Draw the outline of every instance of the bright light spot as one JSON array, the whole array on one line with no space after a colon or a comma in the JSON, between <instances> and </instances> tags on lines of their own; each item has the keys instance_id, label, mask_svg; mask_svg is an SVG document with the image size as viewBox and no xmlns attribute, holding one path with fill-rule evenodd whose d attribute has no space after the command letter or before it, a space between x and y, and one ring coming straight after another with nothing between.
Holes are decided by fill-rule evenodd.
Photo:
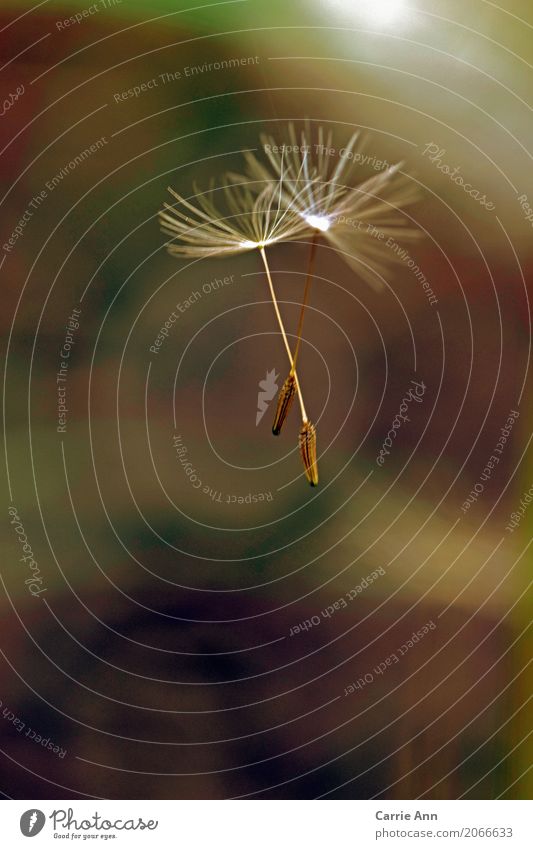
<instances>
[{"instance_id":1,"label":"bright light spot","mask_svg":"<svg viewBox=\"0 0 533 849\"><path fill-rule=\"evenodd\" d=\"M406 16L408 8L406 0L330 0L331 3L344 11L363 15L371 22L377 25L387 25L395 23Z\"/></svg>"},{"instance_id":2,"label":"bright light spot","mask_svg":"<svg viewBox=\"0 0 533 849\"><path fill-rule=\"evenodd\" d=\"M331 222L329 218L325 216L309 214L303 216L305 220L310 226L323 232L325 232L331 227Z\"/></svg>"},{"instance_id":3,"label":"bright light spot","mask_svg":"<svg viewBox=\"0 0 533 849\"><path fill-rule=\"evenodd\" d=\"M406 10L406 5L405 0L366 0L361 3L362 9L366 15L377 23L390 24L402 17Z\"/></svg>"},{"instance_id":4,"label":"bright light spot","mask_svg":"<svg viewBox=\"0 0 533 849\"><path fill-rule=\"evenodd\" d=\"M240 247L248 249L254 248L259 246L258 243L250 240L245 240L240 243Z\"/></svg>"}]
</instances>

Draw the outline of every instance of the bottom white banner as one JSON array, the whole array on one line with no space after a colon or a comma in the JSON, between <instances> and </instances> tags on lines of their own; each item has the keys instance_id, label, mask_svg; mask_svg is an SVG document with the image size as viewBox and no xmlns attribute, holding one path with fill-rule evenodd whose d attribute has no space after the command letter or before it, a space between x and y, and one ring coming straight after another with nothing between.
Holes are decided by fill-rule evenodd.
<instances>
[{"instance_id":1,"label":"bottom white banner","mask_svg":"<svg viewBox=\"0 0 533 849\"><path fill-rule=\"evenodd\" d=\"M309 849L380 846L429 847L497 847L513 849L532 846L531 824L532 805L526 801L331 801L227 801L139 800L23 801L5 800L0 808L1 845L8 847L28 846L28 840L35 837L35 847L72 843L129 847L192 847L202 849L224 849L290 847Z\"/></svg>"}]
</instances>

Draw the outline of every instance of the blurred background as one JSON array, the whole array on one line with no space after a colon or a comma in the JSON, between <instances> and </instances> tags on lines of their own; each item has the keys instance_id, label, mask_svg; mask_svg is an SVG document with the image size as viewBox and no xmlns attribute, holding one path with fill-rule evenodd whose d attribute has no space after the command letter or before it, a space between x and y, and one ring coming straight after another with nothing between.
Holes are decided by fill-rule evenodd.
<instances>
[{"instance_id":1,"label":"blurred background","mask_svg":"<svg viewBox=\"0 0 533 849\"><path fill-rule=\"evenodd\" d=\"M527 0L493 3L310 0L299 2L244 0L204 3L98 0L93 4L3 1L1 13L2 336L4 341L5 513L1 575L0 792L12 798L523 798L531 795L529 585L533 518L531 440L532 107L533 17ZM320 486L307 486L298 454L296 405L279 439L270 435L274 403L256 426L259 384L272 369L282 383L287 364L258 254L188 262L168 256L156 216L172 187L187 197L242 165L242 150L260 150L263 131L286 140L288 122L306 121L331 131L337 153L360 128L368 160L353 167L354 183L377 173L370 160L398 163L421 192L409 215L424 235L388 273L384 294L375 293L330 247L320 245L298 369L307 405L318 431ZM310 246L304 240L270 249L270 261L284 319L294 335ZM413 379L425 387L381 467L375 461ZM179 315L157 347L154 342L175 310Z\"/></svg>"}]
</instances>

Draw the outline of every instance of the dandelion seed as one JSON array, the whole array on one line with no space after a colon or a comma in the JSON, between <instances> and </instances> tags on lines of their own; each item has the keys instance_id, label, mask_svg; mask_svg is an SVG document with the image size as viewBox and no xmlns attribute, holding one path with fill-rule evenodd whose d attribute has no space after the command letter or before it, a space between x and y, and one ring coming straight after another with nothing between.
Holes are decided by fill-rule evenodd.
<instances>
[{"instance_id":1,"label":"dandelion seed","mask_svg":"<svg viewBox=\"0 0 533 849\"><path fill-rule=\"evenodd\" d=\"M311 486L318 486L318 474L316 444L316 428L311 422L307 421L301 427L299 435L299 445L307 479Z\"/></svg>"},{"instance_id":2,"label":"dandelion seed","mask_svg":"<svg viewBox=\"0 0 533 849\"><path fill-rule=\"evenodd\" d=\"M354 132L338 159L327 152L333 149L333 134L319 126L315 136L308 122L299 137L293 124L289 124L287 133L288 141L284 144L270 135L262 134L261 139L267 160L266 164L251 152L245 152L246 175L230 174L231 179L237 184L262 193L268 185L280 195L285 206L295 212L311 228L338 250L353 270L375 289L383 289L380 277L384 275L390 262L401 262L401 258L386 246L387 239L410 239L419 237L418 231L410 226L400 210L415 202L419 196L418 190L408 178L400 173L402 162L386 168L356 185L351 185L355 165L361 158L365 143L358 132Z\"/></svg>"},{"instance_id":3,"label":"dandelion seed","mask_svg":"<svg viewBox=\"0 0 533 849\"><path fill-rule=\"evenodd\" d=\"M247 175L230 174L235 183L264 191L265 183L274 186L288 208L294 210L314 232L299 319L293 362L295 368L301 343L304 317L313 275L318 240L322 236L337 249L352 268L375 289L383 289L380 277L386 273L388 261L401 262L400 254L387 248L389 238L415 238L418 234L398 211L418 199L418 193L407 179L399 173L402 163L387 168L356 186L349 185L354 163L360 159L363 146L358 132L354 133L337 162L331 155L333 136L319 125L315 144L308 121L299 138L293 124L288 126L288 144L282 144L271 136L262 135L261 139L268 161L266 165L250 152L246 152Z\"/></svg>"},{"instance_id":4,"label":"dandelion seed","mask_svg":"<svg viewBox=\"0 0 533 849\"><path fill-rule=\"evenodd\" d=\"M250 250L259 250L266 273L272 302L297 389L303 422L307 417L292 354L281 315L265 250L266 246L293 238L308 231L308 225L296 212L283 206L281 191L281 177L279 193L274 192L270 184L258 194L253 193L249 188L226 183L216 190L213 183L206 193L196 193L196 206L173 190L169 189L179 206L165 203L159 217L163 232L173 238L166 246L171 254L186 257L209 257L240 253ZM225 204L225 214L217 205L214 199L215 191L219 191Z\"/></svg>"}]
</instances>

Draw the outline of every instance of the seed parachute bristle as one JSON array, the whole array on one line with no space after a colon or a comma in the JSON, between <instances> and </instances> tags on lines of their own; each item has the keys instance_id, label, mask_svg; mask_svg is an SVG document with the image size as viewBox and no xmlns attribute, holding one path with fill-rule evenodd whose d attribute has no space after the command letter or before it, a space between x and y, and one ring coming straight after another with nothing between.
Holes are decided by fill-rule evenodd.
<instances>
[{"instance_id":1,"label":"seed parachute bristle","mask_svg":"<svg viewBox=\"0 0 533 849\"><path fill-rule=\"evenodd\" d=\"M295 375L291 372L286 379L282 387L278 397L277 407L272 427L272 431L274 435L279 435L281 431L284 422L292 405L297 389Z\"/></svg>"},{"instance_id":2,"label":"seed parachute bristle","mask_svg":"<svg viewBox=\"0 0 533 849\"><path fill-rule=\"evenodd\" d=\"M388 266L392 262L401 264L403 253L395 247L399 241L416 239L420 235L402 211L419 199L417 183L402 172L403 162L386 167L363 179L358 178L360 156L368 143L359 131L354 132L343 150L343 156L333 156L328 153L333 150L333 134L320 126L315 129L308 121L300 133L292 123L288 125L283 142L268 134L261 134L264 156L248 151L244 154L246 166L244 175L230 173L227 178L253 192L263 192L269 184L285 206L297 213L313 232L317 233L329 243L358 275L377 291L384 290Z\"/></svg>"},{"instance_id":3,"label":"seed parachute bristle","mask_svg":"<svg viewBox=\"0 0 533 849\"><path fill-rule=\"evenodd\" d=\"M299 435L299 445L307 479L311 486L318 486L318 474L316 444L316 430L314 425L307 420L302 426Z\"/></svg>"}]
</instances>

